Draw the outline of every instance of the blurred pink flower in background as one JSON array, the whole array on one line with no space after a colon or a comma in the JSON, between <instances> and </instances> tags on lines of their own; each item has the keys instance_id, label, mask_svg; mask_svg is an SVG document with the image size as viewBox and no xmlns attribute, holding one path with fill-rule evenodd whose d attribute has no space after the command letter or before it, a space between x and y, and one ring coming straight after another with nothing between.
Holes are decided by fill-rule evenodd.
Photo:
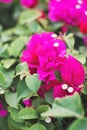
<instances>
[{"instance_id":1,"label":"blurred pink flower in background","mask_svg":"<svg viewBox=\"0 0 87 130\"><path fill-rule=\"evenodd\" d=\"M31 107L32 105L32 100L28 99L24 99L23 102L23 104L27 107Z\"/></svg>"},{"instance_id":2,"label":"blurred pink flower in background","mask_svg":"<svg viewBox=\"0 0 87 130\"><path fill-rule=\"evenodd\" d=\"M3 105L1 101L0 102L0 117L6 117L7 115L7 110L5 110L3 109Z\"/></svg>"},{"instance_id":3,"label":"blurred pink flower in background","mask_svg":"<svg viewBox=\"0 0 87 130\"><path fill-rule=\"evenodd\" d=\"M49 2L48 9L49 7L49 11L48 15L51 21L52 21L56 22L61 21L65 23L70 25L79 27L80 25L80 31L83 33L87 33L87 0L68 0L68 3L67 0L50 0Z\"/></svg>"},{"instance_id":4,"label":"blurred pink flower in background","mask_svg":"<svg viewBox=\"0 0 87 130\"><path fill-rule=\"evenodd\" d=\"M37 19L43 19L41 20L46 19L46 14L43 10L39 10L37 11L41 13L41 16Z\"/></svg>"},{"instance_id":5,"label":"blurred pink flower in background","mask_svg":"<svg viewBox=\"0 0 87 130\"><path fill-rule=\"evenodd\" d=\"M27 8L33 8L37 6L38 4L38 0L20 0L22 6L26 7Z\"/></svg>"},{"instance_id":6,"label":"blurred pink flower in background","mask_svg":"<svg viewBox=\"0 0 87 130\"><path fill-rule=\"evenodd\" d=\"M68 31L68 27L65 23L65 25L61 27L61 31L63 34L67 32Z\"/></svg>"},{"instance_id":7,"label":"blurred pink flower in background","mask_svg":"<svg viewBox=\"0 0 87 130\"><path fill-rule=\"evenodd\" d=\"M80 22L80 32L84 33L82 34L87 34L87 20L83 20L85 21Z\"/></svg>"}]
</instances>

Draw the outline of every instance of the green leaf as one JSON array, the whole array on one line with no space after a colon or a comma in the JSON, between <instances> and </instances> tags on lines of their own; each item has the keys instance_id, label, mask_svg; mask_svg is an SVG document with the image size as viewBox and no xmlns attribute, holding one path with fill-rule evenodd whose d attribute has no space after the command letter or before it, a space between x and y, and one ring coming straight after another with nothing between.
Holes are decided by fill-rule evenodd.
<instances>
[{"instance_id":1,"label":"green leaf","mask_svg":"<svg viewBox=\"0 0 87 130\"><path fill-rule=\"evenodd\" d=\"M39 114L42 114L40 113L45 112L49 110L49 106L47 105L42 105L40 106L36 109Z\"/></svg>"},{"instance_id":2,"label":"green leaf","mask_svg":"<svg viewBox=\"0 0 87 130\"><path fill-rule=\"evenodd\" d=\"M8 107L8 112L10 112L10 115L13 120L17 122L22 123L23 121L23 120L18 118L18 116L19 110L17 109L11 108L13 107Z\"/></svg>"},{"instance_id":3,"label":"green leaf","mask_svg":"<svg viewBox=\"0 0 87 130\"><path fill-rule=\"evenodd\" d=\"M84 87L81 92L86 95L87 95L87 81L84 85Z\"/></svg>"},{"instance_id":4,"label":"green leaf","mask_svg":"<svg viewBox=\"0 0 87 130\"><path fill-rule=\"evenodd\" d=\"M87 118L82 118L84 119L79 119L73 122L68 129L69 130L87 130Z\"/></svg>"},{"instance_id":5,"label":"green leaf","mask_svg":"<svg viewBox=\"0 0 87 130\"><path fill-rule=\"evenodd\" d=\"M83 55L86 57L87 57L87 48L85 46L81 46L80 45L79 50L82 54Z\"/></svg>"},{"instance_id":6,"label":"green leaf","mask_svg":"<svg viewBox=\"0 0 87 130\"><path fill-rule=\"evenodd\" d=\"M38 123L35 124L31 126L33 127L29 128L29 130L46 130L46 129L42 124Z\"/></svg>"},{"instance_id":7,"label":"green leaf","mask_svg":"<svg viewBox=\"0 0 87 130\"><path fill-rule=\"evenodd\" d=\"M23 98L27 97L32 94L32 92L26 85L24 80L23 80L19 82L17 86L17 97L19 100Z\"/></svg>"},{"instance_id":8,"label":"green leaf","mask_svg":"<svg viewBox=\"0 0 87 130\"><path fill-rule=\"evenodd\" d=\"M45 94L45 100L50 104L52 104L54 100L52 94L53 96L53 90L50 91Z\"/></svg>"},{"instance_id":9,"label":"green leaf","mask_svg":"<svg viewBox=\"0 0 87 130\"><path fill-rule=\"evenodd\" d=\"M5 33L2 33L1 38L2 43L3 42L7 42L11 40L12 40L12 36L9 35Z\"/></svg>"},{"instance_id":10,"label":"green leaf","mask_svg":"<svg viewBox=\"0 0 87 130\"><path fill-rule=\"evenodd\" d=\"M29 130L29 127L23 127L22 130Z\"/></svg>"},{"instance_id":11,"label":"green leaf","mask_svg":"<svg viewBox=\"0 0 87 130\"><path fill-rule=\"evenodd\" d=\"M26 108L22 109L19 113L19 118L22 119L34 119L38 118L38 116L37 111L33 108Z\"/></svg>"},{"instance_id":12,"label":"green leaf","mask_svg":"<svg viewBox=\"0 0 87 130\"><path fill-rule=\"evenodd\" d=\"M38 90L41 84L41 82L38 78L38 75L36 74L32 74L34 75L27 75L26 79L25 80L26 83L30 90L31 90L36 93L37 93Z\"/></svg>"},{"instance_id":13,"label":"green leaf","mask_svg":"<svg viewBox=\"0 0 87 130\"><path fill-rule=\"evenodd\" d=\"M54 128L55 127L57 126L53 126L55 125L53 123L55 122L51 123L53 122L47 123L43 120L42 119L40 123L47 129L45 130L54 130ZM63 130L61 129L55 129L56 130ZM59 122L58 125L59 127Z\"/></svg>"},{"instance_id":14,"label":"green leaf","mask_svg":"<svg viewBox=\"0 0 87 130\"><path fill-rule=\"evenodd\" d=\"M86 62L86 57L83 55L79 54L77 55L73 54L73 55L78 61L84 65Z\"/></svg>"},{"instance_id":15,"label":"green leaf","mask_svg":"<svg viewBox=\"0 0 87 130\"><path fill-rule=\"evenodd\" d=\"M48 27L47 29L54 32L64 26L64 23L62 22L56 22L58 23L53 23L49 26Z\"/></svg>"},{"instance_id":16,"label":"green leaf","mask_svg":"<svg viewBox=\"0 0 87 130\"><path fill-rule=\"evenodd\" d=\"M0 87L4 88L8 88L12 83L14 75L14 72L10 70L8 70L2 67L0 67L0 84L1 86Z\"/></svg>"},{"instance_id":17,"label":"green leaf","mask_svg":"<svg viewBox=\"0 0 87 130\"><path fill-rule=\"evenodd\" d=\"M18 38L12 42L10 47L9 48L9 52L11 56L18 57L20 54L26 43L28 39L27 37L20 37Z\"/></svg>"},{"instance_id":18,"label":"green leaf","mask_svg":"<svg viewBox=\"0 0 87 130\"><path fill-rule=\"evenodd\" d=\"M72 33L68 34L70 35L64 36L64 39L66 43L70 50L71 48L71 51L74 47L75 41L73 37L73 34Z\"/></svg>"},{"instance_id":19,"label":"green leaf","mask_svg":"<svg viewBox=\"0 0 87 130\"><path fill-rule=\"evenodd\" d=\"M13 38L13 34L12 36L13 30L13 28L9 29L8 29L2 32L1 35L1 41L3 42L7 42L12 40Z\"/></svg>"},{"instance_id":20,"label":"green leaf","mask_svg":"<svg viewBox=\"0 0 87 130\"><path fill-rule=\"evenodd\" d=\"M2 60L1 62L6 69L10 68L16 61L15 59L4 59L6 60Z\"/></svg>"},{"instance_id":21,"label":"green leaf","mask_svg":"<svg viewBox=\"0 0 87 130\"><path fill-rule=\"evenodd\" d=\"M19 123L15 121L9 116L8 119L8 124L11 129L12 130L21 130L22 128L25 124L23 123Z\"/></svg>"},{"instance_id":22,"label":"green leaf","mask_svg":"<svg viewBox=\"0 0 87 130\"><path fill-rule=\"evenodd\" d=\"M32 105L36 107L38 107L40 104L40 98L38 97L36 98L32 101Z\"/></svg>"},{"instance_id":23,"label":"green leaf","mask_svg":"<svg viewBox=\"0 0 87 130\"><path fill-rule=\"evenodd\" d=\"M41 105L42 104L44 104L44 99L43 99L39 97L35 98L32 102L32 106L37 107Z\"/></svg>"},{"instance_id":24,"label":"green leaf","mask_svg":"<svg viewBox=\"0 0 87 130\"><path fill-rule=\"evenodd\" d=\"M21 25L23 26L19 25L16 27L15 26L14 33L17 35L26 35L24 36L32 34L32 31L26 26L25 26Z\"/></svg>"},{"instance_id":25,"label":"green leaf","mask_svg":"<svg viewBox=\"0 0 87 130\"><path fill-rule=\"evenodd\" d=\"M24 130L29 130L29 129L32 125L29 121L27 122L25 122L25 126L21 129Z\"/></svg>"},{"instance_id":26,"label":"green leaf","mask_svg":"<svg viewBox=\"0 0 87 130\"><path fill-rule=\"evenodd\" d=\"M43 31L43 30L38 22L34 21L35 22L30 23L29 28L32 32L33 33L39 33Z\"/></svg>"},{"instance_id":27,"label":"green leaf","mask_svg":"<svg viewBox=\"0 0 87 130\"><path fill-rule=\"evenodd\" d=\"M3 117L0 117L0 130L9 130L8 126L7 119Z\"/></svg>"},{"instance_id":28,"label":"green leaf","mask_svg":"<svg viewBox=\"0 0 87 130\"><path fill-rule=\"evenodd\" d=\"M12 92L8 90L5 95L5 98L8 105L12 107L17 109L18 108L18 104L17 93L12 93Z\"/></svg>"},{"instance_id":29,"label":"green leaf","mask_svg":"<svg viewBox=\"0 0 87 130\"><path fill-rule=\"evenodd\" d=\"M27 63L25 62L21 63L19 63L16 67L16 75L24 74L28 73L29 70L28 69Z\"/></svg>"},{"instance_id":30,"label":"green leaf","mask_svg":"<svg viewBox=\"0 0 87 130\"><path fill-rule=\"evenodd\" d=\"M0 48L0 57L3 58L8 58L9 56L8 48L8 44L4 44L6 45L2 45Z\"/></svg>"},{"instance_id":31,"label":"green leaf","mask_svg":"<svg viewBox=\"0 0 87 130\"><path fill-rule=\"evenodd\" d=\"M56 117L74 117L79 118L83 117L84 113L83 107L81 101L79 94L75 93L73 96L69 96L59 99L61 98L59 98L54 101L53 108L49 110L48 111L41 114L42 117L49 117L47 116Z\"/></svg>"},{"instance_id":32,"label":"green leaf","mask_svg":"<svg viewBox=\"0 0 87 130\"><path fill-rule=\"evenodd\" d=\"M28 9L30 10L26 10L22 12L19 18L19 22L20 24L31 23L32 22L41 16L41 13L37 10L32 9L34 10L30 9Z\"/></svg>"},{"instance_id":33,"label":"green leaf","mask_svg":"<svg viewBox=\"0 0 87 130\"><path fill-rule=\"evenodd\" d=\"M0 84L2 87L4 83L5 85L5 78L3 73L1 71L0 73Z\"/></svg>"},{"instance_id":34,"label":"green leaf","mask_svg":"<svg viewBox=\"0 0 87 130\"><path fill-rule=\"evenodd\" d=\"M6 44L1 46L0 47L0 55L5 52L8 47L8 45Z\"/></svg>"}]
</instances>

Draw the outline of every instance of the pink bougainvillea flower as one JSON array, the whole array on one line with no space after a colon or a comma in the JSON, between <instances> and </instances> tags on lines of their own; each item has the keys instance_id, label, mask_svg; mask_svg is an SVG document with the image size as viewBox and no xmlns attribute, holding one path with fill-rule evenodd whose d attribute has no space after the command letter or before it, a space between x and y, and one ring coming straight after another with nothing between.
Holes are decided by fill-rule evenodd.
<instances>
[{"instance_id":1,"label":"pink bougainvillea flower","mask_svg":"<svg viewBox=\"0 0 87 130\"><path fill-rule=\"evenodd\" d=\"M61 21L69 25L75 26L79 27L80 26L80 31L83 33L87 33L87 28L85 28L87 23L87 0L75 0L71 1L73 0L68 0L68 3L67 0L50 0L49 3L49 13L48 15L51 21L57 21L55 22ZM79 24L80 22L80 25Z\"/></svg>"},{"instance_id":2,"label":"pink bougainvillea flower","mask_svg":"<svg viewBox=\"0 0 87 130\"><path fill-rule=\"evenodd\" d=\"M29 67L29 69L32 69L32 74L36 69L36 71L39 75L40 80L46 81L50 80L54 80L55 79L55 75L54 72L59 69L62 63L66 58L66 46L63 40L59 39L58 39L57 35L52 33L53 32L44 32L40 34L37 34L33 35L31 39L27 45L27 50L25 50L24 49L23 54L21 58L21 61L26 62L27 62L27 63ZM34 68L34 71L33 70ZM30 71L31 73L31 70Z\"/></svg>"},{"instance_id":3,"label":"pink bougainvillea flower","mask_svg":"<svg viewBox=\"0 0 87 130\"><path fill-rule=\"evenodd\" d=\"M55 87L56 85L60 84L60 81L56 80L51 81L48 85L46 84L41 85L38 91L39 96L43 98L44 98L44 95L49 91Z\"/></svg>"},{"instance_id":4,"label":"pink bougainvillea flower","mask_svg":"<svg viewBox=\"0 0 87 130\"><path fill-rule=\"evenodd\" d=\"M0 0L1 3L10 3L14 0Z\"/></svg>"},{"instance_id":5,"label":"pink bougainvillea flower","mask_svg":"<svg viewBox=\"0 0 87 130\"><path fill-rule=\"evenodd\" d=\"M28 99L24 99L23 102L23 104L27 107L31 107L32 105L32 100Z\"/></svg>"},{"instance_id":6,"label":"pink bougainvillea flower","mask_svg":"<svg viewBox=\"0 0 87 130\"><path fill-rule=\"evenodd\" d=\"M27 63L31 74L36 73L38 73L39 77L39 79L43 81L42 83L43 83L38 91L38 94L42 97L44 97L44 94L50 90L51 89L53 89L53 96L54 98L58 97L62 97L67 95L71 95L75 92L80 92L83 86L85 76L85 72L83 67L79 61L72 56L70 55L67 56L66 53L66 47L64 41L61 39L55 34L51 32L44 32L40 34L34 34L31 38L29 42L27 44L27 50L24 50L21 59L21 61Z\"/></svg>"},{"instance_id":7,"label":"pink bougainvillea flower","mask_svg":"<svg viewBox=\"0 0 87 130\"><path fill-rule=\"evenodd\" d=\"M78 92L78 94L81 90L81 88L79 87L74 86L63 83L56 85L53 90L53 98L61 98L68 95L72 95L76 92Z\"/></svg>"},{"instance_id":8,"label":"pink bougainvillea flower","mask_svg":"<svg viewBox=\"0 0 87 130\"><path fill-rule=\"evenodd\" d=\"M0 116L2 117L6 117L7 115L7 110L4 110L3 107L2 102L0 102Z\"/></svg>"},{"instance_id":9,"label":"pink bougainvillea flower","mask_svg":"<svg viewBox=\"0 0 87 130\"><path fill-rule=\"evenodd\" d=\"M64 81L70 84L72 84L76 86L83 84L85 77L85 72L83 67L81 63L76 59L72 56L69 55L69 56L65 62L63 62L63 63L60 70L61 76Z\"/></svg>"},{"instance_id":10,"label":"pink bougainvillea flower","mask_svg":"<svg viewBox=\"0 0 87 130\"><path fill-rule=\"evenodd\" d=\"M80 32L84 34L87 34L87 20L80 22Z\"/></svg>"},{"instance_id":11,"label":"pink bougainvillea flower","mask_svg":"<svg viewBox=\"0 0 87 130\"><path fill-rule=\"evenodd\" d=\"M63 27L62 25L61 31L63 34L67 32L68 28L67 24L66 26L65 24Z\"/></svg>"},{"instance_id":12,"label":"pink bougainvillea flower","mask_svg":"<svg viewBox=\"0 0 87 130\"><path fill-rule=\"evenodd\" d=\"M37 6L38 2L38 0L20 0L22 6L26 7L27 8L33 8Z\"/></svg>"},{"instance_id":13,"label":"pink bougainvillea flower","mask_svg":"<svg viewBox=\"0 0 87 130\"><path fill-rule=\"evenodd\" d=\"M37 11L41 13L41 16L37 19L46 19L46 15L44 11L43 10L39 10Z\"/></svg>"},{"instance_id":14,"label":"pink bougainvillea flower","mask_svg":"<svg viewBox=\"0 0 87 130\"><path fill-rule=\"evenodd\" d=\"M75 92L80 92L83 87L83 85L85 77L85 72L83 67L80 62L73 57L71 56L69 56L64 62L61 67L60 71L61 77L63 82L62 83L57 85L54 87L53 96L54 98L58 97L62 97L67 95L71 95Z\"/></svg>"}]
</instances>

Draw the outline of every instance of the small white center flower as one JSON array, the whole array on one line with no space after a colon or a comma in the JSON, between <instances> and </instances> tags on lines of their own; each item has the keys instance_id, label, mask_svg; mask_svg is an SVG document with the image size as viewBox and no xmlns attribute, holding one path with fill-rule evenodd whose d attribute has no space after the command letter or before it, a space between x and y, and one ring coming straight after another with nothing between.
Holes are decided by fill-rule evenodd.
<instances>
[{"instance_id":1,"label":"small white center flower","mask_svg":"<svg viewBox=\"0 0 87 130\"><path fill-rule=\"evenodd\" d=\"M68 86L67 84L63 84L62 87L63 90L65 90L69 87Z\"/></svg>"},{"instance_id":2,"label":"small white center flower","mask_svg":"<svg viewBox=\"0 0 87 130\"><path fill-rule=\"evenodd\" d=\"M86 9L85 14L87 17L87 11Z\"/></svg>"},{"instance_id":3,"label":"small white center flower","mask_svg":"<svg viewBox=\"0 0 87 130\"><path fill-rule=\"evenodd\" d=\"M4 89L0 88L0 94L4 94L5 93Z\"/></svg>"},{"instance_id":4,"label":"small white center flower","mask_svg":"<svg viewBox=\"0 0 87 130\"><path fill-rule=\"evenodd\" d=\"M53 38L56 38L57 36L57 34L51 34L52 39Z\"/></svg>"},{"instance_id":5,"label":"small white center flower","mask_svg":"<svg viewBox=\"0 0 87 130\"><path fill-rule=\"evenodd\" d=\"M53 45L54 47L58 47L59 45L58 41L57 43L56 41Z\"/></svg>"},{"instance_id":6,"label":"small white center flower","mask_svg":"<svg viewBox=\"0 0 87 130\"><path fill-rule=\"evenodd\" d=\"M72 93L74 91L73 87L68 87L67 91L70 93Z\"/></svg>"},{"instance_id":7,"label":"small white center flower","mask_svg":"<svg viewBox=\"0 0 87 130\"><path fill-rule=\"evenodd\" d=\"M76 1L79 3L77 4L83 4L83 1L81 0Z\"/></svg>"},{"instance_id":8,"label":"small white center flower","mask_svg":"<svg viewBox=\"0 0 87 130\"><path fill-rule=\"evenodd\" d=\"M75 7L76 9L80 9L81 7L78 3Z\"/></svg>"},{"instance_id":9,"label":"small white center flower","mask_svg":"<svg viewBox=\"0 0 87 130\"><path fill-rule=\"evenodd\" d=\"M51 117L50 119L49 117L45 119L46 124L47 123L50 123L51 121Z\"/></svg>"}]
</instances>

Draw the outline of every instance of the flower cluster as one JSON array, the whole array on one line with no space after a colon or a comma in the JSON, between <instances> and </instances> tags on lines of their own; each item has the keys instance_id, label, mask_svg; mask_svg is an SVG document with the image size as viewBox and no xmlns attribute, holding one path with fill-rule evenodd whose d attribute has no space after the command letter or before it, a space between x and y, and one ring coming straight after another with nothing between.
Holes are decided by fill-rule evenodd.
<instances>
[{"instance_id":1,"label":"flower cluster","mask_svg":"<svg viewBox=\"0 0 87 130\"><path fill-rule=\"evenodd\" d=\"M68 0L68 3L67 0L50 0L49 3L49 16L50 20L55 21L62 21L66 23L67 24L69 24L73 26L77 26L80 27L80 31L83 33L87 33L87 1L85 0Z\"/></svg>"},{"instance_id":2,"label":"flower cluster","mask_svg":"<svg viewBox=\"0 0 87 130\"><path fill-rule=\"evenodd\" d=\"M28 99L24 99L23 102L23 103L25 106L26 107L31 107L32 105L32 100Z\"/></svg>"},{"instance_id":3,"label":"flower cluster","mask_svg":"<svg viewBox=\"0 0 87 130\"><path fill-rule=\"evenodd\" d=\"M54 98L58 97L62 97L64 96L73 94L75 92L80 92L80 91L83 86L84 79L85 75L84 69L80 62L76 60L73 56L67 54L65 42L59 37L55 34L51 32L44 32L40 34L34 34L31 39L27 45L27 49L23 51L23 53L21 59L22 62L26 62L28 64L29 70L31 74L38 73L39 77L39 79L43 81L43 82L38 92L39 95L43 97L45 96L43 95L51 89L53 89L53 96Z\"/></svg>"}]
</instances>

